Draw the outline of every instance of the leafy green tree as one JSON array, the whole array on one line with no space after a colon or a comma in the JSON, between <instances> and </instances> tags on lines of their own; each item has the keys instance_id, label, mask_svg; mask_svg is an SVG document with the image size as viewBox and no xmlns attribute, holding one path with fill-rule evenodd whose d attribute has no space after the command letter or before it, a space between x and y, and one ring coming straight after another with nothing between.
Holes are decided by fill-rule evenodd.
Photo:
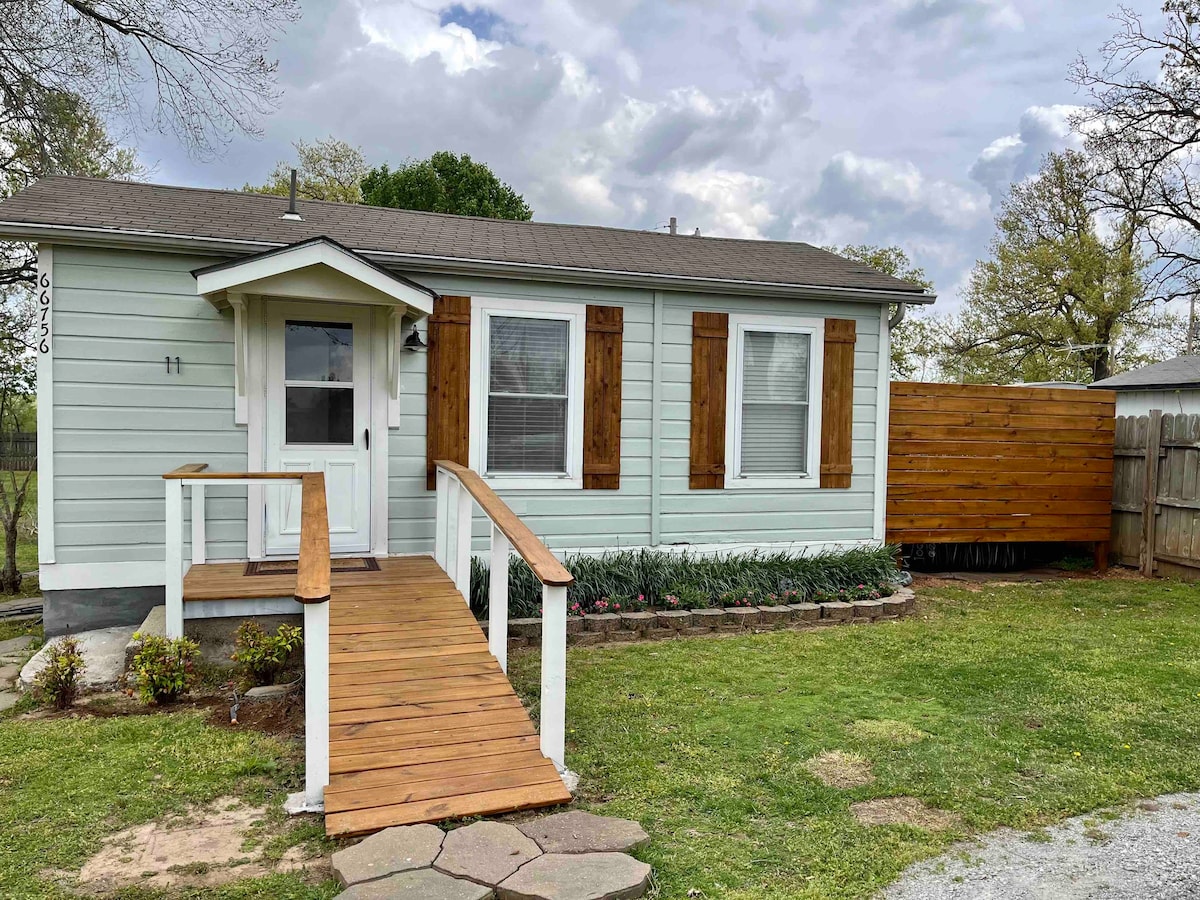
<instances>
[{"instance_id":1,"label":"leafy green tree","mask_svg":"<svg viewBox=\"0 0 1200 900\"><path fill-rule=\"evenodd\" d=\"M293 145L297 154L296 164L281 161L277 164L264 185L256 187L246 184L244 191L289 196L291 168L297 169L297 193L300 198L348 203L362 203L361 181L368 170L362 150L332 136L327 139L313 142L296 141Z\"/></svg>"},{"instance_id":2,"label":"leafy green tree","mask_svg":"<svg viewBox=\"0 0 1200 900\"><path fill-rule=\"evenodd\" d=\"M920 308L909 306L904 319L891 332L891 377L895 380L933 380L938 370L938 361L944 322ZM904 250L896 246L882 247L867 245L845 245L847 246L826 248L843 257L857 261L885 274L919 285L929 291L933 291L933 283L922 268L914 265Z\"/></svg>"},{"instance_id":3,"label":"leafy green tree","mask_svg":"<svg viewBox=\"0 0 1200 900\"><path fill-rule=\"evenodd\" d=\"M408 161L393 171L386 165L372 169L362 180L363 202L372 205L414 210L505 219L530 220L533 213L523 197L498 178L486 164L472 160L468 154L457 155L447 151L437 151L428 160Z\"/></svg>"},{"instance_id":4,"label":"leafy green tree","mask_svg":"<svg viewBox=\"0 0 1200 900\"><path fill-rule=\"evenodd\" d=\"M964 305L951 328L946 366L956 380L991 383L1054 380L1090 382L1151 360L1153 346L1174 323L1147 290L1146 263L1139 251L1135 217L1103 218L1095 192L1095 173L1087 157L1075 151L1048 155L1036 176L1013 187L997 218L990 259L978 262L965 292Z\"/></svg>"}]
</instances>

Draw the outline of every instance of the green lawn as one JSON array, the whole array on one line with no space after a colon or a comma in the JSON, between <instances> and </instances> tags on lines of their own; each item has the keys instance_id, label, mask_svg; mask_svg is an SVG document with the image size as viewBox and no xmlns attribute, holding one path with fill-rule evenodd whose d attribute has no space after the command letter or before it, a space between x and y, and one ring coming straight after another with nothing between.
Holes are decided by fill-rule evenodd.
<instances>
[{"instance_id":1,"label":"green lawn","mask_svg":"<svg viewBox=\"0 0 1200 900\"><path fill-rule=\"evenodd\" d=\"M644 857L656 867L657 898L821 898L868 897L910 862L938 853L964 832L932 832L905 826L859 826L848 812L850 802L906 794L962 816L966 829L982 831L1006 824L1031 831L1056 819L1137 797L1200 787L1200 587L1115 579L926 592L920 617L872 626L574 650L569 654L568 763L584 775L580 803L593 810L640 819L654 838ZM228 793L275 802L300 784L298 749L253 732L212 728L191 712L146 716L53 720L0 718L0 897L56 896L38 874L48 869L78 869L106 834ZM825 787L804 769L806 759L827 750L845 750L870 759L877 781L848 791ZM329 898L333 885L307 885L298 876L276 876L191 895L224 899ZM523 693L536 694L537 655L516 655L512 670ZM290 830L277 812L263 834L278 849L315 835ZM850 728L862 720L904 724L921 732L914 744L889 741L902 727ZM127 890L123 900L145 900L159 895Z\"/></svg>"},{"instance_id":2,"label":"green lawn","mask_svg":"<svg viewBox=\"0 0 1200 900\"><path fill-rule=\"evenodd\" d=\"M103 838L127 827L227 795L276 804L301 783L297 752L272 739L251 730L235 731L207 726L199 714L184 712L172 714L47 720L0 719L0 897L64 897L40 874L47 870L75 870L95 852ZM310 886L293 874L243 881L229 887L171 896L256 900L320 900L336 893L335 884ZM281 852L290 844L311 836L312 826L289 829L280 810L262 829L269 852ZM126 900L147 900L162 894L128 889L118 895Z\"/></svg>"},{"instance_id":3,"label":"green lawn","mask_svg":"<svg viewBox=\"0 0 1200 900\"><path fill-rule=\"evenodd\" d=\"M640 819L654 839L644 857L654 865L662 898L860 898L888 883L910 862L938 853L963 833L931 832L908 826L860 826L848 813L852 801L906 794L960 815L969 830L987 830L1003 825L1032 830L1053 820L1141 796L1200 786L1200 588L1173 583L1112 580L929 591L920 617L879 625L577 650L568 656L568 765L583 774L582 801L593 810ZM877 781L848 791L824 786L806 771L806 759L837 748L870 758ZM897 721L918 728L926 736L906 746L847 727L859 720ZM536 695L537 655L515 657L512 667L523 694Z\"/></svg>"}]
</instances>

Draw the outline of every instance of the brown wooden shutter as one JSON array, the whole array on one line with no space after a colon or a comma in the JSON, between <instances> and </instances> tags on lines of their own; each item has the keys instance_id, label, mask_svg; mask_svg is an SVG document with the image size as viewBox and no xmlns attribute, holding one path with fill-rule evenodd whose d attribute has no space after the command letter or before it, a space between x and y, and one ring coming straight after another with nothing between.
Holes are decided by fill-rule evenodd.
<instances>
[{"instance_id":1,"label":"brown wooden shutter","mask_svg":"<svg viewBox=\"0 0 1200 900\"><path fill-rule=\"evenodd\" d=\"M584 375L584 406L583 485L585 489L619 489L620 475L623 327L623 308L588 305L586 311L586 329Z\"/></svg>"},{"instance_id":2,"label":"brown wooden shutter","mask_svg":"<svg viewBox=\"0 0 1200 900\"><path fill-rule=\"evenodd\" d=\"M435 489L435 461L442 459L468 466L469 430L470 319L470 297L444 296L435 299L428 327L427 422L427 490Z\"/></svg>"},{"instance_id":3,"label":"brown wooden shutter","mask_svg":"<svg viewBox=\"0 0 1200 900\"><path fill-rule=\"evenodd\" d=\"M689 489L719 489L724 487L725 477L726 386L729 321L728 314L695 311L693 315Z\"/></svg>"},{"instance_id":4,"label":"brown wooden shutter","mask_svg":"<svg viewBox=\"0 0 1200 900\"><path fill-rule=\"evenodd\" d=\"M855 320L827 318L824 323L823 397L822 402L820 488L849 488L851 483L854 352L856 337Z\"/></svg>"}]
</instances>

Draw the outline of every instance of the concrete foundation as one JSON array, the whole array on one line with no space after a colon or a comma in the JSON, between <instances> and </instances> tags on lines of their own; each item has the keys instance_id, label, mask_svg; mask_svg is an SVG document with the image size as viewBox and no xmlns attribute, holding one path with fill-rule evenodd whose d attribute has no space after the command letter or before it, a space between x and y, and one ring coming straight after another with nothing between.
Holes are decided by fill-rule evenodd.
<instances>
[{"instance_id":1,"label":"concrete foundation","mask_svg":"<svg viewBox=\"0 0 1200 900\"><path fill-rule=\"evenodd\" d=\"M46 638L117 626L138 626L154 607L164 603L165 589L161 586L58 590L43 591L43 615Z\"/></svg>"}]
</instances>

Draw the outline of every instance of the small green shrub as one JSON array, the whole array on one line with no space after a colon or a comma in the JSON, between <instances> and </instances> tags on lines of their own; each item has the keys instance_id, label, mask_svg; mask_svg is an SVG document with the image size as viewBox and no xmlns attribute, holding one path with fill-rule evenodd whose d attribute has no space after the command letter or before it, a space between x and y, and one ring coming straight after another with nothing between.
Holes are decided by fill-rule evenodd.
<instances>
[{"instance_id":1,"label":"small green shrub","mask_svg":"<svg viewBox=\"0 0 1200 900\"><path fill-rule=\"evenodd\" d=\"M35 691L40 702L51 704L59 709L69 708L74 702L78 694L79 680L86 667L79 642L74 637L63 637L49 647L46 666L35 678Z\"/></svg>"},{"instance_id":2,"label":"small green shrub","mask_svg":"<svg viewBox=\"0 0 1200 900\"><path fill-rule=\"evenodd\" d=\"M235 651L231 658L237 662L240 670L257 685L272 685L286 665L293 652L303 645L303 633L300 627L282 623L273 634L269 634L254 620L245 620L238 626L235 639Z\"/></svg>"},{"instance_id":3,"label":"small green shrub","mask_svg":"<svg viewBox=\"0 0 1200 900\"><path fill-rule=\"evenodd\" d=\"M161 704L171 702L187 691L197 678L195 662L199 654L198 643L187 638L168 639L162 636L134 633L134 640L141 642L133 658L130 674L136 690L143 702Z\"/></svg>"},{"instance_id":4,"label":"small green shrub","mask_svg":"<svg viewBox=\"0 0 1200 900\"><path fill-rule=\"evenodd\" d=\"M712 599L709 594L699 588L684 585L675 588L663 597L663 607L670 609L707 609L713 605Z\"/></svg>"}]
</instances>

